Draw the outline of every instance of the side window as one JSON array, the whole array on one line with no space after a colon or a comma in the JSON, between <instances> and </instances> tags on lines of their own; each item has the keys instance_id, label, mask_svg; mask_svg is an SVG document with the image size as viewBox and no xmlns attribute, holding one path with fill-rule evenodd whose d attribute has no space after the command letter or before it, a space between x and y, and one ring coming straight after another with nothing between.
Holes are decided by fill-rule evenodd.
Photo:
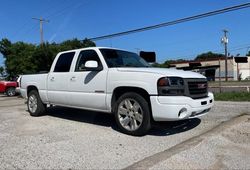
<instances>
[{"instance_id":1,"label":"side window","mask_svg":"<svg viewBox=\"0 0 250 170\"><path fill-rule=\"evenodd\" d=\"M138 59L134 58L136 57L131 57L128 53L127 56L124 56L122 57L123 61L123 65L128 66L132 66L137 63L138 63Z\"/></svg>"},{"instance_id":2,"label":"side window","mask_svg":"<svg viewBox=\"0 0 250 170\"><path fill-rule=\"evenodd\" d=\"M70 52L68 53L64 53L60 55L55 66L54 71L55 72L69 72L71 64L75 54L75 52Z\"/></svg>"},{"instance_id":3,"label":"side window","mask_svg":"<svg viewBox=\"0 0 250 170\"><path fill-rule=\"evenodd\" d=\"M75 71L85 71L85 65L86 61L93 60L98 62L98 66L101 67L102 67L102 65L99 57L97 53L95 52L97 51L91 50L83 50L85 51L81 51L78 57L77 63L76 66Z\"/></svg>"}]
</instances>

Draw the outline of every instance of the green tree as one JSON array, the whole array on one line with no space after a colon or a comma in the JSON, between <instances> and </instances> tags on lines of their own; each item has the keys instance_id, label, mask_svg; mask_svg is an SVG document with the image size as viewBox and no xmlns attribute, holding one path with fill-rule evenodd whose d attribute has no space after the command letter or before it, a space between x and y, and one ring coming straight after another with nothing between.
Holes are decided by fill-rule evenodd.
<instances>
[{"instance_id":1,"label":"green tree","mask_svg":"<svg viewBox=\"0 0 250 170\"><path fill-rule=\"evenodd\" d=\"M21 42L12 43L7 39L2 39L0 42L0 51L5 59L6 70L10 77L16 76L20 74L29 74L36 73L40 71L49 71L51 65L57 53L61 51L76 49L80 48L89 47L95 46L95 43L87 39L82 41L77 39L67 40L60 43L45 43L41 45L37 45Z\"/></svg>"},{"instance_id":2,"label":"green tree","mask_svg":"<svg viewBox=\"0 0 250 170\"><path fill-rule=\"evenodd\" d=\"M4 67L1 66L0 69L0 75L3 76L4 72Z\"/></svg>"},{"instance_id":3,"label":"green tree","mask_svg":"<svg viewBox=\"0 0 250 170\"><path fill-rule=\"evenodd\" d=\"M163 63L159 64L160 63L155 63L151 66L155 67L164 68L168 68L172 65L170 64L173 64L177 62L188 62L188 60L178 59L176 60L167 60Z\"/></svg>"},{"instance_id":4,"label":"green tree","mask_svg":"<svg viewBox=\"0 0 250 170\"><path fill-rule=\"evenodd\" d=\"M3 39L0 43L0 51L5 59L5 62L6 70L10 77L13 77L23 73L27 74L28 73L32 73L35 71L35 67L33 62L32 60L32 56L35 49L35 45L30 44L21 42L12 43L8 40L7 39Z\"/></svg>"},{"instance_id":5,"label":"green tree","mask_svg":"<svg viewBox=\"0 0 250 170\"><path fill-rule=\"evenodd\" d=\"M83 46L86 47L95 47L96 45L94 42L86 38L82 41Z\"/></svg>"},{"instance_id":6,"label":"green tree","mask_svg":"<svg viewBox=\"0 0 250 170\"><path fill-rule=\"evenodd\" d=\"M32 60L35 66L36 66L35 69L36 72L45 71L49 71L49 70L54 59L56 55L59 51L60 50L59 45L58 45L54 43L52 44L46 43L41 45L40 45L36 47L34 52L32 56Z\"/></svg>"},{"instance_id":7,"label":"green tree","mask_svg":"<svg viewBox=\"0 0 250 170\"><path fill-rule=\"evenodd\" d=\"M67 40L59 44L60 47L60 51L64 51L69 50L82 48L89 47L94 47L96 46L95 43L87 39L85 39L82 41L75 38L76 39L68 40Z\"/></svg>"},{"instance_id":8,"label":"green tree","mask_svg":"<svg viewBox=\"0 0 250 170\"><path fill-rule=\"evenodd\" d=\"M222 54L214 53L210 51L211 52L204 53L197 55L198 56L194 59L197 61L200 60L204 60L214 58L220 58L225 56Z\"/></svg>"},{"instance_id":9,"label":"green tree","mask_svg":"<svg viewBox=\"0 0 250 170\"><path fill-rule=\"evenodd\" d=\"M1 40L0 43L0 51L4 57L5 56L6 56L10 54L11 52L10 53L10 48L12 45L12 43L7 39L5 38Z\"/></svg>"},{"instance_id":10,"label":"green tree","mask_svg":"<svg viewBox=\"0 0 250 170\"><path fill-rule=\"evenodd\" d=\"M220 58L225 56L222 54L214 53L210 51L211 52L204 53L197 55L197 57L193 60L197 61L209 59L214 58ZM176 59L178 60L167 60L163 63L156 63L152 65L153 67L168 68L172 65L174 65L174 63L183 62L190 62L190 60L180 59ZM250 51L249 54L250 56Z\"/></svg>"},{"instance_id":11,"label":"green tree","mask_svg":"<svg viewBox=\"0 0 250 170\"><path fill-rule=\"evenodd\" d=\"M250 51L248 51L248 54L247 52L246 56L250 56Z\"/></svg>"}]
</instances>

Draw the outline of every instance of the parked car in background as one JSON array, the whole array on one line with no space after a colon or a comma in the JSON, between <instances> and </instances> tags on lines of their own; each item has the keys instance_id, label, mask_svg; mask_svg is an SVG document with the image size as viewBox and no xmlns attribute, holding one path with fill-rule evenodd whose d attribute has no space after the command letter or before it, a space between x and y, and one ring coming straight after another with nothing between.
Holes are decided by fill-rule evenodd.
<instances>
[{"instance_id":1,"label":"parked car in background","mask_svg":"<svg viewBox=\"0 0 250 170\"><path fill-rule=\"evenodd\" d=\"M244 79L246 80L250 80L250 76L248 76Z\"/></svg>"},{"instance_id":2,"label":"parked car in background","mask_svg":"<svg viewBox=\"0 0 250 170\"><path fill-rule=\"evenodd\" d=\"M16 94L16 92L17 82L13 81L0 81L0 93L4 93L8 96L15 96Z\"/></svg>"}]
</instances>

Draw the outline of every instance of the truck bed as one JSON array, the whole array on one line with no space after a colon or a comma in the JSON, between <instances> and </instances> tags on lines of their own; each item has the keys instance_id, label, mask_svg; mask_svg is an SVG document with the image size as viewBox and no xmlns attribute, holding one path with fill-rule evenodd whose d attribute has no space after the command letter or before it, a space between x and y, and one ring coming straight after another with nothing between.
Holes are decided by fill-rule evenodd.
<instances>
[{"instance_id":1,"label":"truck bed","mask_svg":"<svg viewBox=\"0 0 250 170\"><path fill-rule=\"evenodd\" d=\"M41 74L37 74L25 75L22 76L21 85L21 90L24 89L24 90L28 88L26 87L30 84L34 85L38 90L42 100L44 101L42 102L47 102L47 80L48 74L44 74L45 73Z\"/></svg>"}]
</instances>

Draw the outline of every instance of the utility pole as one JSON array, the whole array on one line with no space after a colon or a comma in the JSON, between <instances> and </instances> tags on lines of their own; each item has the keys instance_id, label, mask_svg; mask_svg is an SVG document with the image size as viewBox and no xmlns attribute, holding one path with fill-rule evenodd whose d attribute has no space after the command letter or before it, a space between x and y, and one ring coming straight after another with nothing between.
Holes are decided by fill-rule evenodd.
<instances>
[{"instance_id":1,"label":"utility pole","mask_svg":"<svg viewBox=\"0 0 250 170\"><path fill-rule=\"evenodd\" d=\"M220 57L219 60L219 91L221 94L221 66Z\"/></svg>"},{"instance_id":2,"label":"utility pole","mask_svg":"<svg viewBox=\"0 0 250 170\"><path fill-rule=\"evenodd\" d=\"M44 43L43 36L43 22L47 22L48 24L49 20L46 20L41 17L39 18L33 18L31 19L38 20L40 23L40 44L43 44Z\"/></svg>"},{"instance_id":3,"label":"utility pole","mask_svg":"<svg viewBox=\"0 0 250 170\"><path fill-rule=\"evenodd\" d=\"M225 51L225 81L228 81L228 67L227 63L228 55L227 48L228 40L227 33L229 32L225 29L223 30L224 34L224 38L223 36L221 41L224 45Z\"/></svg>"}]
</instances>

